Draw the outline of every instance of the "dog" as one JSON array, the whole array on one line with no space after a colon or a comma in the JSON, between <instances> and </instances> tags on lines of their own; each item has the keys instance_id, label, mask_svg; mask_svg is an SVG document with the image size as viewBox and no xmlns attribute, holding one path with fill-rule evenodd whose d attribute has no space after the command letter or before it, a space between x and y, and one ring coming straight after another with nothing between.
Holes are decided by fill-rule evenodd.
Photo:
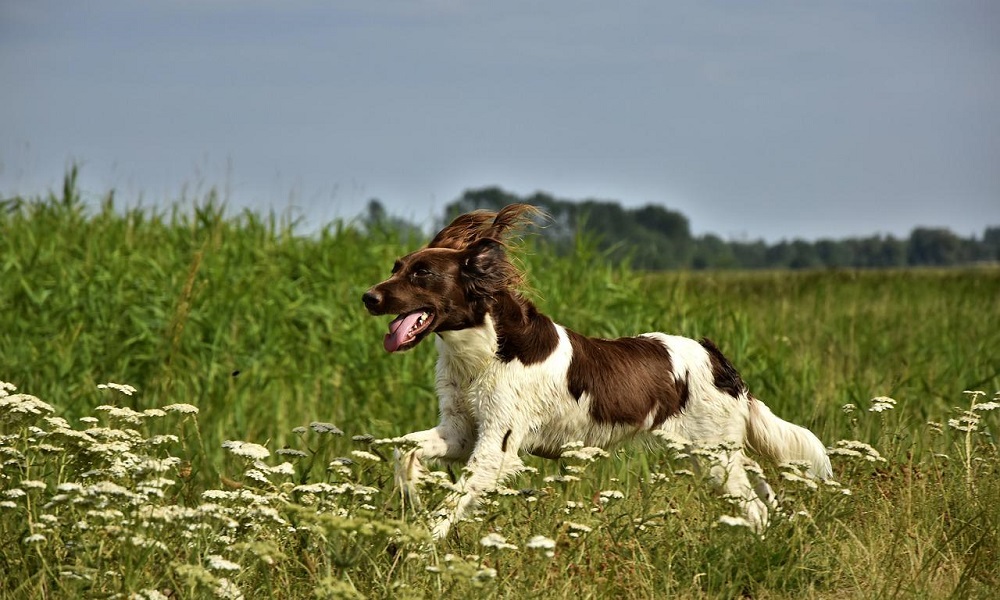
<instances>
[{"instance_id":1,"label":"dog","mask_svg":"<svg viewBox=\"0 0 1000 600\"><path fill-rule=\"evenodd\" d=\"M440 421L436 427L397 438L412 445L408 451L397 451L397 483L415 499L417 483L425 473L422 460L465 462L466 470L437 513L432 534L440 539L486 494L523 469L522 452L557 459L564 445L575 442L605 448L643 433L679 440L712 459L707 475L719 492L737 500L752 528L762 532L775 505L773 493L747 449L779 463L801 460L811 476L822 479L833 477L825 446L811 431L776 417L763 402L751 395L741 376L713 342L657 333L614 339L589 338L555 323L519 292L524 276L508 255L513 235L542 215L538 209L528 204L512 204L498 211L476 211L459 216L435 236L426 247L396 260L390 278L368 289L361 299L371 315L396 314L382 343L388 353L409 350L434 333L439 356L436 369L436 389L439 397Z\"/></svg>"}]
</instances>

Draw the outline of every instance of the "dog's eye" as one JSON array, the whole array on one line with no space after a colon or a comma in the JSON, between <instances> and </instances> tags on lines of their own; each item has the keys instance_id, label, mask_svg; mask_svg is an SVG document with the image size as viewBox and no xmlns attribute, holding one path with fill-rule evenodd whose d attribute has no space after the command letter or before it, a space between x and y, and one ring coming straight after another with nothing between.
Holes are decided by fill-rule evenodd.
<instances>
[{"instance_id":1,"label":"dog's eye","mask_svg":"<svg viewBox=\"0 0 1000 600\"><path fill-rule=\"evenodd\" d=\"M425 267L418 267L414 269L413 274L416 277L427 277L431 275L432 271Z\"/></svg>"}]
</instances>

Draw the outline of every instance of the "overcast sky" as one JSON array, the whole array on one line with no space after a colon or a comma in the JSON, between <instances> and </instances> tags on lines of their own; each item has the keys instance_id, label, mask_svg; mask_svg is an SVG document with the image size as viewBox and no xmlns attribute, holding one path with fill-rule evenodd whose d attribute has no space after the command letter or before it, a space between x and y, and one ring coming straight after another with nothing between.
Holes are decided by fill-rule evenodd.
<instances>
[{"instance_id":1,"label":"overcast sky","mask_svg":"<svg viewBox=\"0 0 1000 600\"><path fill-rule=\"evenodd\" d=\"M669 2L396 0L322 1L197 0L99 1L0 0L0 197L38 194L58 187L68 164L80 163L83 187L93 198L114 187L123 202L163 203L218 187L234 206L283 211L292 206L314 222L357 215L373 196L396 214L427 224L466 189L495 184L522 195L542 190L564 199L608 199L630 206L659 203L688 215L695 233L714 232L726 238L808 239L889 233L905 237L914 226L945 226L962 235L981 234L985 224L1000 225L1000 1L927 0Z\"/></svg>"}]
</instances>

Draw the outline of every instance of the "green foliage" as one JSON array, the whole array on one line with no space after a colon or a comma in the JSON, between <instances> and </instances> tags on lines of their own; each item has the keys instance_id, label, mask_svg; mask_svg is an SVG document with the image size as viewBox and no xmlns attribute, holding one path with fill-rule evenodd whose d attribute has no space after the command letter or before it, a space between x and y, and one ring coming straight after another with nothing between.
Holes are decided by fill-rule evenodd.
<instances>
[{"instance_id":1,"label":"green foliage","mask_svg":"<svg viewBox=\"0 0 1000 600\"><path fill-rule=\"evenodd\" d=\"M588 235L614 262L627 262L637 268L648 270L688 268L698 269L763 268L799 269L825 268L884 268L908 266L947 266L1000 261L1000 227L987 227L982 238L961 238L947 229L915 228L907 240L881 235L841 240L822 239L814 242L797 239L768 245L762 241L725 241L713 234L696 237L691 235L688 219L680 213L660 206L649 205L636 209L623 208L617 202L588 200L578 202L558 199L540 191L524 198L495 187L469 190L445 208L445 221L465 212L479 208L497 210L511 203L524 202L541 207L553 218L542 234L558 253L572 247L576 234Z\"/></svg>"},{"instance_id":2,"label":"green foliage","mask_svg":"<svg viewBox=\"0 0 1000 600\"><path fill-rule=\"evenodd\" d=\"M247 213L231 216L211 193L201 204L162 211L117 208L111 195L97 210L87 210L70 176L61 197L9 200L0 212L0 379L17 384L0 395L0 597L209 597L610 597L989 597L997 587L1000 475L994 390L1000 389L999 271L993 269L860 272L679 272L639 275L611 260L615 252L587 235L568 238L562 255L529 240L520 255L537 305L560 322L588 334L609 337L653 330L714 339L739 368L754 392L783 417L811 428L832 447L837 485L810 486L789 469L765 466L785 510L762 539L724 518L738 512L692 476L667 447L626 448L603 460L530 461L540 472L520 476L439 544L426 543L425 514L402 506L392 487L391 447L374 442L436 423L432 344L396 356L381 351L386 322L363 312L360 293L386 276L395 256L417 247L397 227L359 229L337 222L303 238L289 220ZM108 380L131 383L137 393L96 388ZM428 509L445 491L431 484L424 492ZM961 397L966 388L991 394Z\"/></svg>"}]
</instances>

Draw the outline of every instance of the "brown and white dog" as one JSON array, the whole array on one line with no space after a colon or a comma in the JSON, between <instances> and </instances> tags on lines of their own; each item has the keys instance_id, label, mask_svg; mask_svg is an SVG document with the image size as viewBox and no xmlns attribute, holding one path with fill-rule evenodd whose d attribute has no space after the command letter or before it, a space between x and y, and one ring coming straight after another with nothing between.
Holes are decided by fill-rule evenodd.
<instances>
[{"instance_id":1,"label":"brown and white dog","mask_svg":"<svg viewBox=\"0 0 1000 600\"><path fill-rule=\"evenodd\" d=\"M826 479L833 475L824 445L808 430L775 417L765 404L751 395L737 371L712 342L656 333L611 340L586 337L553 322L517 291L523 275L507 257L508 236L540 213L533 206L515 203L497 212L478 211L459 216L424 248L396 260L391 277L365 292L363 302L372 315L399 314L391 323L383 345L389 353L410 349L434 332L439 353L436 384L440 405L440 424L402 437L417 447L397 456L397 480L409 494L415 494L415 482L425 473L420 460L431 459L465 462L467 468L455 492L445 502L433 531L441 538L482 496L522 469L521 452L556 459L564 445L575 442L604 448L640 433L655 433L708 451L714 464L707 473L720 492L737 498L751 524L760 531L766 524L774 496L754 462L743 451L749 449L777 462L804 461L813 476Z\"/></svg>"}]
</instances>

